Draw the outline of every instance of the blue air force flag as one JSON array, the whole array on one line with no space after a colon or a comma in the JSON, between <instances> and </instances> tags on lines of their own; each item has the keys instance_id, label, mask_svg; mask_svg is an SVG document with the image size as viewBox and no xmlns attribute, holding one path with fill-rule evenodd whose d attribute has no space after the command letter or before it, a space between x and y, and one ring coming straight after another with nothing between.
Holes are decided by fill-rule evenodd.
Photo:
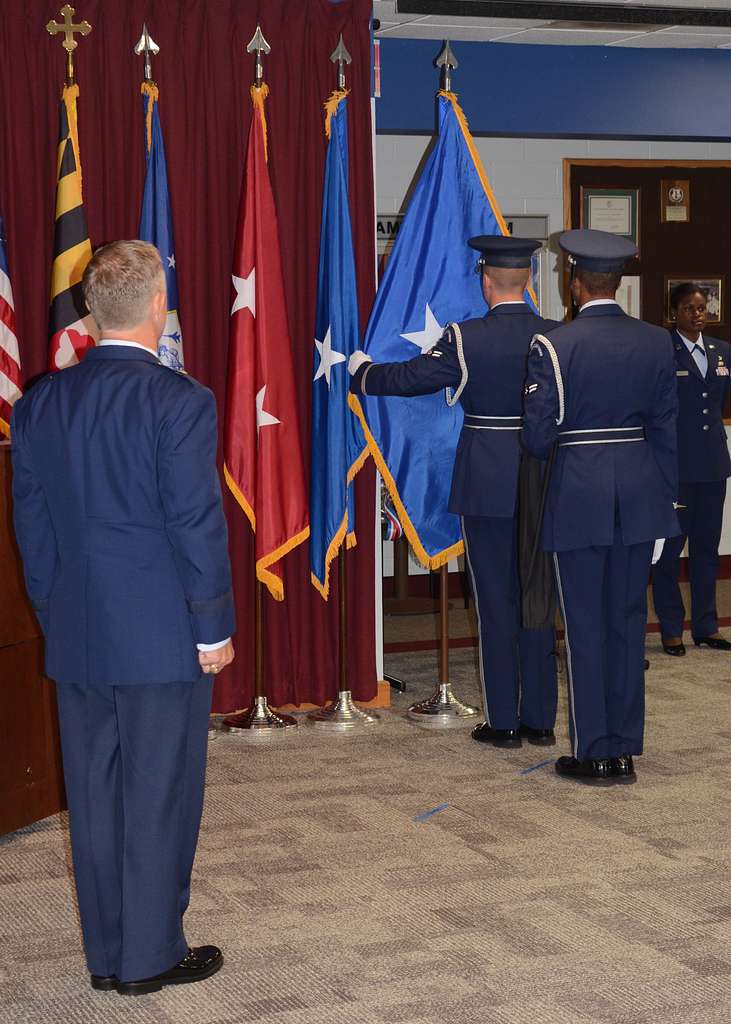
<instances>
[{"instance_id":1,"label":"blue air force flag","mask_svg":"<svg viewBox=\"0 0 731 1024\"><path fill-rule=\"evenodd\" d=\"M310 505L310 558L312 583L326 600L329 595L329 567L344 540L350 547L356 540L352 480L367 454L360 425L348 407L349 381L347 366L349 356L360 346L360 337L355 267L348 197L348 145L346 92L335 92L327 104L326 132L329 138L325 169L317 293L312 392L312 437Z\"/></svg>"},{"instance_id":2,"label":"blue air force flag","mask_svg":"<svg viewBox=\"0 0 731 1024\"><path fill-rule=\"evenodd\" d=\"M160 253L167 282L168 309L164 332L158 343L158 356L164 364L174 369L183 369L183 344L178 312L178 292L172 217L169 195L164 145L158 107L158 90L154 84L145 82L142 87L145 122L146 148L146 172L139 227L139 238L155 245Z\"/></svg>"},{"instance_id":3,"label":"blue air force flag","mask_svg":"<svg viewBox=\"0 0 731 1024\"><path fill-rule=\"evenodd\" d=\"M475 273L476 255L466 240L475 235L508 234L454 93L439 93L439 135L410 201L376 297L363 346L375 362L406 361L433 348L449 323L484 315L485 305L479 277ZM351 397L351 405L363 422L369 447L393 498L399 519L418 558L429 568L436 569L462 550L459 518L447 511L453 464L463 418L460 405L448 406L443 393L418 397Z\"/></svg>"}]
</instances>

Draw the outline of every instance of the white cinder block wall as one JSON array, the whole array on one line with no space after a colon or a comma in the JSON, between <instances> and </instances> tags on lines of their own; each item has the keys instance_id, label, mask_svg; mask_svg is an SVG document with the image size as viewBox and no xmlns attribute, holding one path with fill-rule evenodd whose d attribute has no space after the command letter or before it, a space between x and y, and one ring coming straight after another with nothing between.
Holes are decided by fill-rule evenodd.
<instances>
[{"instance_id":1,"label":"white cinder block wall","mask_svg":"<svg viewBox=\"0 0 731 1024\"><path fill-rule=\"evenodd\" d=\"M548 215L551 235L564 228L563 192L563 158L683 160L731 160L731 143L702 143L537 139L513 139L478 137L475 141L500 208L504 215L533 214ZM407 193L431 140L425 136L378 135L376 139L376 175L377 209L379 213L394 213L402 210ZM558 272L552 278L542 311L545 316L561 320L564 314L558 287Z\"/></svg>"},{"instance_id":2,"label":"white cinder block wall","mask_svg":"<svg viewBox=\"0 0 731 1024\"><path fill-rule=\"evenodd\" d=\"M548 215L551 236L564 228L563 190L563 158L683 160L731 160L731 143L663 142L544 139L514 139L479 137L475 141L501 211L506 215L531 214ZM377 211L384 214L402 212L407 194L431 140L428 136L376 135L376 181ZM554 269L544 300L542 312L546 316L560 321L565 316L558 285L558 271ZM721 554L731 554L731 497L727 500Z\"/></svg>"}]
</instances>

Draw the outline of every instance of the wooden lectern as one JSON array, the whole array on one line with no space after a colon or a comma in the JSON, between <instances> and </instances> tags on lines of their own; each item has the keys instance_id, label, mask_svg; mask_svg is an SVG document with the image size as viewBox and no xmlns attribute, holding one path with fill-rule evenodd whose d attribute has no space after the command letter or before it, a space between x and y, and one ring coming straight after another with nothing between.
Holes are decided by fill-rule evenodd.
<instances>
[{"instance_id":1,"label":"wooden lectern","mask_svg":"<svg viewBox=\"0 0 731 1024\"><path fill-rule=\"evenodd\" d=\"M12 520L10 442L1 441L0 449L0 835L17 829L54 813L65 807L54 684L43 675L43 637L25 592L21 563L14 538Z\"/></svg>"}]
</instances>

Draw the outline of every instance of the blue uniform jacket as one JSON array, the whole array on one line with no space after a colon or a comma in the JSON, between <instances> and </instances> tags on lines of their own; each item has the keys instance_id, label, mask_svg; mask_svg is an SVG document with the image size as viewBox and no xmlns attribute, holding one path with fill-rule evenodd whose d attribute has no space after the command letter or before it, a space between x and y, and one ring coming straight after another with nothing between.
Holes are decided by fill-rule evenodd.
<instances>
[{"instance_id":1,"label":"blue uniform jacket","mask_svg":"<svg viewBox=\"0 0 731 1024\"><path fill-rule=\"evenodd\" d=\"M677 453L676 430L677 400L673 351L667 331L627 316L617 304L589 306L571 322L535 339L529 355L524 414L523 441L529 452L544 459L561 431L644 427L644 442L574 444L558 448L547 499L543 527L543 547L552 552L613 544L618 513L623 544L630 545L679 534L674 504L677 499Z\"/></svg>"},{"instance_id":2,"label":"blue uniform jacket","mask_svg":"<svg viewBox=\"0 0 731 1024\"><path fill-rule=\"evenodd\" d=\"M519 425L487 429L490 419L469 422L471 417L520 417L528 351L533 334L551 329L556 323L538 317L526 303L497 305L482 318L466 321L458 325L461 343L453 326L447 329L442 338L430 352L401 363L367 364L359 368L351 383L351 390L358 394L409 396L434 393L445 387L455 389L466 416L457 446L448 511L460 515L508 518L515 515L519 457Z\"/></svg>"},{"instance_id":3,"label":"blue uniform jacket","mask_svg":"<svg viewBox=\"0 0 731 1024\"><path fill-rule=\"evenodd\" d=\"M81 364L47 376L15 405L12 421L14 519L28 592L46 637L46 673L60 683L119 685L194 681L201 676L195 643L217 643L235 631L226 527L215 460L217 439L215 402L212 393L190 377L170 370L140 348L105 346L90 350Z\"/></svg>"},{"instance_id":4,"label":"blue uniform jacket","mask_svg":"<svg viewBox=\"0 0 731 1024\"><path fill-rule=\"evenodd\" d=\"M671 334L674 350L679 409L677 425L678 431L679 480L683 482L707 482L724 480L731 475L731 461L729 457L728 442L723 420L723 409L728 390L731 368L731 346L723 340L703 336L708 363L707 375L703 377L695 361L675 329Z\"/></svg>"}]
</instances>

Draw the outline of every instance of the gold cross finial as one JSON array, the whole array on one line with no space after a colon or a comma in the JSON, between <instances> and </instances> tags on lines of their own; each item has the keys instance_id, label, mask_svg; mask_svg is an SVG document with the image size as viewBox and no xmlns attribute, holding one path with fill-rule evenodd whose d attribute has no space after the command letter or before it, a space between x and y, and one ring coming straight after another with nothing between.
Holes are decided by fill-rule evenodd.
<instances>
[{"instance_id":1,"label":"gold cross finial","mask_svg":"<svg viewBox=\"0 0 731 1024\"><path fill-rule=\"evenodd\" d=\"M67 52L67 85L74 85L74 78L73 52L78 44L74 37L75 32L85 36L91 32L92 27L87 21L83 21L78 24L73 24L73 16L76 10L67 3L60 9L60 15L64 18L63 23L60 24L52 20L46 25L46 29L51 36L63 32L62 46Z\"/></svg>"}]
</instances>

